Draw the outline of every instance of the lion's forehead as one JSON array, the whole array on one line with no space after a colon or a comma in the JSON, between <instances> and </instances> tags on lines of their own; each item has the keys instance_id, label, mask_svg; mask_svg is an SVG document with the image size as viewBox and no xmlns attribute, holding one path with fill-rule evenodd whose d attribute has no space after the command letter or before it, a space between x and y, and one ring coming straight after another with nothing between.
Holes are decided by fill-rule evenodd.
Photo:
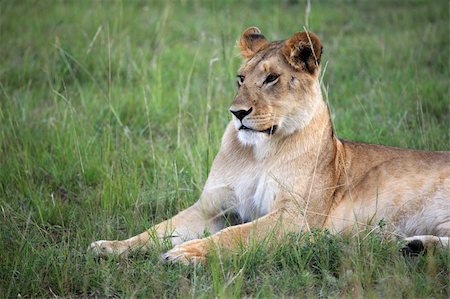
<instances>
[{"instance_id":1,"label":"lion's forehead","mask_svg":"<svg viewBox=\"0 0 450 299\"><path fill-rule=\"evenodd\" d=\"M264 71L264 67L265 68L280 64L281 61L280 50L283 44L283 41L276 41L278 42L273 42L266 47L260 51L253 57L247 61L240 67L239 72L242 73L251 73L255 71Z\"/></svg>"}]
</instances>

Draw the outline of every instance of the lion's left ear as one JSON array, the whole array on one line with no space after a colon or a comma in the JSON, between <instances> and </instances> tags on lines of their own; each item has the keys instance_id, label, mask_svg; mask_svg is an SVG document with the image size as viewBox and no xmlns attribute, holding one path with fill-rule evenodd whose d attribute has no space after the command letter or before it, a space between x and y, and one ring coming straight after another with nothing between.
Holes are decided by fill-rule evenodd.
<instances>
[{"instance_id":1,"label":"lion's left ear","mask_svg":"<svg viewBox=\"0 0 450 299\"><path fill-rule=\"evenodd\" d=\"M242 34L239 43L241 55L246 59L252 58L255 54L269 43L268 41L261 32L259 28L255 27L250 27L245 30Z\"/></svg>"},{"instance_id":2,"label":"lion's left ear","mask_svg":"<svg viewBox=\"0 0 450 299\"><path fill-rule=\"evenodd\" d=\"M320 60L322 52L322 45L317 35L312 32L297 32L290 38L286 40L282 52L289 64L293 66L296 70L303 70L313 75L316 75L319 68Z\"/></svg>"}]
</instances>

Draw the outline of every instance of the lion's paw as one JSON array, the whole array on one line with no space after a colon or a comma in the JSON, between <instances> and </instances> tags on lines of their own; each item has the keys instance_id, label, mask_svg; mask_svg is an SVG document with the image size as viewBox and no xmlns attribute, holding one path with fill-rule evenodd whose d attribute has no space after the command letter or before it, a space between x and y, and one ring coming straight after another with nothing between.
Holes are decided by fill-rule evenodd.
<instances>
[{"instance_id":1,"label":"lion's paw","mask_svg":"<svg viewBox=\"0 0 450 299\"><path fill-rule=\"evenodd\" d=\"M99 257L119 256L124 257L128 251L129 247L122 241L114 241L100 240L98 241L92 242L88 248L88 251Z\"/></svg>"},{"instance_id":2,"label":"lion's paw","mask_svg":"<svg viewBox=\"0 0 450 299\"><path fill-rule=\"evenodd\" d=\"M196 240L192 240L176 246L172 249L165 253L161 255L162 260L166 262L179 262L185 264L196 264L204 261L208 250L208 241L204 239L198 239Z\"/></svg>"}]
</instances>

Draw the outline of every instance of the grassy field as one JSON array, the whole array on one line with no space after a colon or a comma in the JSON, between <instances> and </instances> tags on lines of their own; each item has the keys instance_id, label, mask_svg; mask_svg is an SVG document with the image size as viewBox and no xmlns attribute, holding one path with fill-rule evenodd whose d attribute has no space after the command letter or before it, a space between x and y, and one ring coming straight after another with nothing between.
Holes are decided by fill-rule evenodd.
<instances>
[{"instance_id":1,"label":"grassy field","mask_svg":"<svg viewBox=\"0 0 450 299\"><path fill-rule=\"evenodd\" d=\"M235 93L235 74L241 61L235 43L243 29L257 24L269 39L283 39L306 26L321 37L324 45L323 80L338 136L349 139L430 150L450 150L449 51L449 9L447 1L312 1L310 14L306 14L306 1L200 1L0 1L0 297L242 297L337 297L448 298L450 293L450 251L439 250L409 260L399 253L401 243L381 229L350 237L334 236L318 232L313 244L307 235L292 235L276 249L257 245L234 256L211 255L206 264L194 267L161 263L158 257L163 248L125 260L97 260L85 252L89 242L100 239L123 239L140 232L193 203L199 195L220 142L222 132L230 118L228 109Z\"/></svg>"}]
</instances>

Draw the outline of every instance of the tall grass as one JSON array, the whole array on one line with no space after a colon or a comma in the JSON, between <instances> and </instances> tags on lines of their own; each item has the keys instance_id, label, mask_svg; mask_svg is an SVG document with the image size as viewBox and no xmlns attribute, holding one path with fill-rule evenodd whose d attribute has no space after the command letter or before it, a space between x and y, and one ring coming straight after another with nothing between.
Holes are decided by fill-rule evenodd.
<instances>
[{"instance_id":1,"label":"tall grass","mask_svg":"<svg viewBox=\"0 0 450 299\"><path fill-rule=\"evenodd\" d=\"M234 257L212 252L206 264L198 266L165 265L159 261L159 250L125 260L97 260L85 253L88 243L98 239L122 239L140 232L194 203L200 193L229 117L227 110L235 93L235 73L241 61L234 44L242 30L251 25L258 25L269 39L282 39L303 28L307 18L309 28L322 38L325 52L323 61L327 66L323 79L338 135L344 138L431 150L448 150L450 138L448 3L444 1L383 1L311 2L311 12L305 17L306 1L197 1L134 2L122 1L1 1L0 6L1 48L0 91L0 294L5 297L99 296L126 297L267 297L290 296L312 297L365 296L392 297L448 297L450 252L439 251L412 259L402 258L396 238L384 238L382 233L363 232L361 237L347 238L316 232L315 242L309 242L309 235L292 235L277 248L267 248L258 243Z\"/></svg>"}]
</instances>

